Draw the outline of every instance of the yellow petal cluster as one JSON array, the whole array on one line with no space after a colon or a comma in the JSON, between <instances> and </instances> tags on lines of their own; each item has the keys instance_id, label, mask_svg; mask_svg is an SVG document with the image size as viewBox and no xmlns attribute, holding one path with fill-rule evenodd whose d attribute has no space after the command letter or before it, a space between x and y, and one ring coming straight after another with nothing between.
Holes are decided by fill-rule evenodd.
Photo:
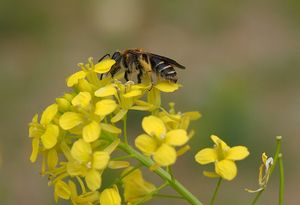
<instances>
[{"instance_id":1,"label":"yellow petal cluster","mask_svg":"<svg viewBox=\"0 0 300 205\"><path fill-rule=\"evenodd\" d=\"M214 163L215 167L215 172L210 172L206 171L205 170L204 175L210 177L214 177L219 176L227 180L231 180L235 178L237 174L237 168L235 162L235 161L244 159L245 158L249 155L249 153L248 149L244 146L238 146L230 147L222 140L217 136L212 134L211 139L215 144L214 148L205 148L199 151L195 156L195 160L199 163L204 165L205 164Z\"/></svg>"}]
</instances>

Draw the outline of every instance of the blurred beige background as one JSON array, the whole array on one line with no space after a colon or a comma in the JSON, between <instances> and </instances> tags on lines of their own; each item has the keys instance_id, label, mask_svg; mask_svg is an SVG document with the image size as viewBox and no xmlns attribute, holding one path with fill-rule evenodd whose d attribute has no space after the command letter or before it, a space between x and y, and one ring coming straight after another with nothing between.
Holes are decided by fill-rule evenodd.
<instances>
[{"instance_id":1,"label":"blurred beige background","mask_svg":"<svg viewBox=\"0 0 300 205\"><path fill-rule=\"evenodd\" d=\"M175 169L175 175L195 194L207 205L217 180L208 179L202 176L202 171L210 166L201 167L194 163L193 156L197 150L212 144L209 140L209 134L217 134L231 145L247 145L252 154L245 160L238 163L239 171L238 177L232 182L226 182L222 185L216 204L249 204L254 195L245 192L244 187L256 188L260 156L263 151L273 155L275 144L275 135L283 135L283 151L286 181L285 201L287 205L299 204L299 178L300 106L300 4L298 0L248 0L242 1L224 0L148 1L135 0L71 1L35 1L1 0L0 5L0 107L1 111L0 126L1 135L0 142L0 204L7 205L23 204L38 205L54 204L52 187L47 187L47 179L39 176L39 165L29 163L31 148L27 127L33 115L42 110L66 90L65 78L77 69L76 64L85 61L91 56L97 59L106 53L120 49L140 47L152 52L170 57L185 65L188 69L179 72L180 81L184 86L178 93L165 95L165 101L175 101L181 111L198 110L203 113L203 118L192 125L198 132L193 141L193 148L191 152L179 159ZM277 204L278 177L276 171L269 182L268 190L262 196L259 204ZM147 204L185 204L181 201L161 199L151 201ZM141 131L138 121L133 120L130 129L132 135ZM67 204L60 200L58 204Z\"/></svg>"}]
</instances>

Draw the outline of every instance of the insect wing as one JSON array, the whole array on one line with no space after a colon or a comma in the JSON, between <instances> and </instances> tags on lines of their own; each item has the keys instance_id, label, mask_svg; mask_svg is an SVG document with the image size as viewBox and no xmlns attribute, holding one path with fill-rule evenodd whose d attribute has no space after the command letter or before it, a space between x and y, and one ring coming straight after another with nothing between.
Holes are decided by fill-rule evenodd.
<instances>
[{"instance_id":1,"label":"insect wing","mask_svg":"<svg viewBox=\"0 0 300 205\"><path fill-rule=\"evenodd\" d=\"M182 65L178 63L174 60L166 57L151 53L147 53L150 55L151 58L151 56L159 59L167 63L168 63L173 66L176 67L183 69L185 69L185 66Z\"/></svg>"}]
</instances>

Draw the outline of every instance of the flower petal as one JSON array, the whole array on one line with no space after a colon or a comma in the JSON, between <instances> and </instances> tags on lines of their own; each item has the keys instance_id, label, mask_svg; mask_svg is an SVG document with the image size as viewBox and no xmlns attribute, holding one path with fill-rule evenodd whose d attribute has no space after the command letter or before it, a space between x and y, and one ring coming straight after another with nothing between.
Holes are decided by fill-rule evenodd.
<instances>
[{"instance_id":1,"label":"flower petal","mask_svg":"<svg viewBox=\"0 0 300 205\"><path fill-rule=\"evenodd\" d=\"M217 153L215 149L211 148L206 148L201 150L195 155L195 159L198 163L203 164L207 164L213 162L215 162L217 159Z\"/></svg>"},{"instance_id":2,"label":"flower petal","mask_svg":"<svg viewBox=\"0 0 300 205\"><path fill-rule=\"evenodd\" d=\"M55 195L61 198L66 200L70 199L71 193L70 187L66 183L61 180L60 180L55 183L54 191Z\"/></svg>"},{"instance_id":3,"label":"flower petal","mask_svg":"<svg viewBox=\"0 0 300 205\"><path fill-rule=\"evenodd\" d=\"M126 161L109 161L108 167L111 169L122 169L126 168L130 166L130 163Z\"/></svg>"},{"instance_id":4,"label":"flower petal","mask_svg":"<svg viewBox=\"0 0 300 205\"><path fill-rule=\"evenodd\" d=\"M67 173L71 176L76 176L85 175L87 170L87 169L84 165L80 164L81 163L76 161L72 161L67 163Z\"/></svg>"},{"instance_id":5,"label":"flower petal","mask_svg":"<svg viewBox=\"0 0 300 205\"><path fill-rule=\"evenodd\" d=\"M81 71L77 72L71 75L67 80L67 86L70 87L71 87L77 84L79 80L85 78L86 74L84 71Z\"/></svg>"},{"instance_id":6,"label":"flower petal","mask_svg":"<svg viewBox=\"0 0 300 205\"><path fill-rule=\"evenodd\" d=\"M39 138L33 138L32 141L32 152L30 158L30 160L33 164L36 160L38 155L39 147Z\"/></svg>"},{"instance_id":7,"label":"flower petal","mask_svg":"<svg viewBox=\"0 0 300 205\"><path fill-rule=\"evenodd\" d=\"M185 112L184 115L189 117L190 120L199 120L197 119L201 118L201 116L202 116L200 112L194 111L190 111L192 112Z\"/></svg>"},{"instance_id":8,"label":"flower petal","mask_svg":"<svg viewBox=\"0 0 300 205\"><path fill-rule=\"evenodd\" d=\"M217 173L208 171L203 171L203 175L210 178L216 178L220 177Z\"/></svg>"},{"instance_id":9,"label":"flower petal","mask_svg":"<svg viewBox=\"0 0 300 205\"><path fill-rule=\"evenodd\" d=\"M91 100L91 94L88 92L80 92L79 94L75 96L72 100L72 105L74 106L78 106L83 107L83 108L88 106Z\"/></svg>"},{"instance_id":10,"label":"flower petal","mask_svg":"<svg viewBox=\"0 0 300 205\"><path fill-rule=\"evenodd\" d=\"M122 118L123 120L123 117L127 114L128 110L122 109L120 109L116 115L111 118L111 122L114 123L115 123L121 120Z\"/></svg>"},{"instance_id":11,"label":"flower petal","mask_svg":"<svg viewBox=\"0 0 300 205\"><path fill-rule=\"evenodd\" d=\"M112 187L114 188L108 188L103 191L100 196L100 205L121 205L121 198L119 194L118 190L116 186Z\"/></svg>"},{"instance_id":12,"label":"flower petal","mask_svg":"<svg viewBox=\"0 0 300 205\"><path fill-rule=\"evenodd\" d=\"M154 86L158 89L163 92L172 92L176 91L179 87L179 84L175 83L173 83L166 81L162 81L160 82L156 85Z\"/></svg>"},{"instance_id":13,"label":"flower petal","mask_svg":"<svg viewBox=\"0 0 300 205\"><path fill-rule=\"evenodd\" d=\"M108 153L103 151L97 151L93 153L93 162L92 167L95 169L99 169L97 170L104 169L106 167L109 161L110 157Z\"/></svg>"},{"instance_id":14,"label":"flower petal","mask_svg":"<svg viewBox=\"0 0 300 205\"><path fill-rule=\"evenodd\" d=\"M180 146L186 143L188 140L187 132L185 130L181 129L177 129L169 131L166 135L165 142L170 145L176 146Z\"/></svg>"},{"instance_id":15,"label":"flower petal","mask_svg":"<svg viewBox=\"0 0 300 205\"><path fill-rule=\"evenodd\" d=\"M46 130L42 136L41 135L41 139L43 146L47 149L49 149L55 146L57 142L57 140L59 133L59 127L57 125L49 124L46 129Z\"/></svg>"},{"instance_id":16,"label":"flower petal","mask_svg":"<svg viewBox=\"0 0 300 205\"><path fill-rule=\"evenodd\" d=\"M101 187L101 183L102 181L100 173L96 170L94 169L89 170L86 174L85 179L85 180L89 189L92 191L94 191L100 188Z\"/></svg>"},{"instance_id":17,"label":"flower petal","mask_svg":"<svg viewBox=\"0 0 300 205\"><path fill-rule=\"evenodd\" d=\"M248 151L247 147L243 146L235 146L231 148L230 148L227 153L226 159L233 160L241 160L245 158L249 155L249 151Z\"/></svg>"},{"instance_id":18,"label":"flower petal","mask_svg":"<svg viewBox=\"0 0 300 205\"><path fill-rule=\"evenodd\" d=\"M53 104L49 106L48 106L44 111L42 114L40 123L43 125L49 124L52 121L56 114L58 110L58 108L57 104Z\"/></svg>"},{"instance_id":19,"label":"flower petal","mask_svg":"<svg viewBox=\"0 0 300 205\"><path fill-rule=\"evenodd\" d=\"M215 163L215 169L216 173L222 177L223 178L227 180L232 180L237 174L237 168L234 162L230 160L222 160L220 161Z\"/></svg>"},{"instance_id":20,"label":"flower petal","mask_svg":"<svg viewBox=\"0 0 300 205\"><path fill-rule=\"evenodd\" d=\"M140 134L135 140L135 146L145 154L148 155L152 155L150 154L154 153L157 148L157 143L155 139L145 134Z\"/></svg>"},{"instance_id":21,"label":"flower petal","mask_svg":"<svg viewBox=\"0 0 300 205\"><path fill-rule=\"evenodd\" d=\"M153 156L154 161L158 163L159 165L164 166L168 166L175 163L176 159L176 151L173 147L166 144L162 144L156 151Z\"/></svg>"},{"instance_id":22,"label":"flower petal","mask_svg":"<svg viewBox=\"0 0 300 205\"><path fill-rule=\"evenodd\" d=\"M142 93L142 91L137 89L136 90L132 90L123 95L125 98L130 98L140 96Z\"/></svg>"},{"instance_id":23,"label":"flower petal","mask_svg":"<svg viewBox=\"0 0 300 205\"><path fill-rule=\"evenodd\" d=\"M145 132L150 135L154 135L159 138L166 133L166 128L163 122L160 118L150 115L152 116L144 117L142 121L142 126Z\"/></svg>"},{"instance_id":24,"label":"flower petal","mask_svg":"<svg viewBox=\"0 0 300 205\"><path fill-rule=\"evenodd\" d=\"M212 135L210 136L212 140L218 148L222 150L222 152L225 152L229 150L230 148L226 143L217 136L216 135Z\"/></svg>"},{"instance_id":25,"label":"flower petal","mask_svg":"<svg viewBox=\"0 0 300 205\"><path fill-rule=\"evenodd\" d=\"M49 170L53 170L56 166L58 162L58 155L56 150L54 149L50 149L47 155L47 162Z\"/></svg>"},{"instance_id":26,"label":"flower petal","mask_svg":"<svg viewBox=\"0 0 300 205\"><path fill-rule=\"evenodd\" d=\"M82 131L83 139L87 142L92 142L96 140L100 137L101 129L100 125L98 125L100 124L94 121L92 121L92 122L85 126L84 126Z\"/></svg>"},{"instance_id":27,"label":"flower petal","mask_svg":"<svg viewBox=\"0 0 300 205\"><path fill-rule=\"evenodd\" d=\"M110 99L105 99L100 101L99 101L96 103L95 114L101 116L105 116L111 113L116 109L117 105L115 101Z\"/></svg>"},{"instance_id":28,"label":"flower petal","mask_svg":"<svg viewBox=\"0 0 300 205\"><path fill-rule=\"evenodd\" d=\"M103 123L101 123L101 126L102 130L109 132L113 134L119 134L123 131L122 130L111 124Z\"/></svg>"},{"instance_id":29,"label":"flower petal","mask_svg":"<svg viewBox=\"0 0 300 205\"><path fill-rule=\"evenodd\" d=\"M80 114L73 112L67 112L65 113L60 117L59 122L60 127L65 130L69 130L82 123L83 121L83 120Z\"/></svg>"},{"instance_id":30,"label":"flower petal","mask_svg":"<svg viewBox=\"0 0 300 205\"><path fill-rule=\"evenodd\" d=\"M117 92L117 91L114 85L112 84L110 84L106 86L101 88L96 91L95 92L95 96L98 97L106 97L115 95Z\"/></svg>"},{"instance_id":31,"label":"flower petal","mask_svg":"<svg viewBox=\"0 0 300 205\"><path fill-rule=\"evenodd\" d=\"M101 74L103 73L107 73L116 62L115 60L111 59L105 59L100 62L96 64L95 65L94 71L97 73Z\"/></svg>"},{"instance_id":32,"label":"flower petal","mask_svg":"<svg viewBox=\"0 0 300 205\"><path fill-rule=\"evenodd\" d=\"M87 162L91 159L90 158L92 152L92 148L90 144L86 142L82 139L78 139L73 145L71 149L71 154L73 158L80 162Z\"/></svg>"}]
</instances>

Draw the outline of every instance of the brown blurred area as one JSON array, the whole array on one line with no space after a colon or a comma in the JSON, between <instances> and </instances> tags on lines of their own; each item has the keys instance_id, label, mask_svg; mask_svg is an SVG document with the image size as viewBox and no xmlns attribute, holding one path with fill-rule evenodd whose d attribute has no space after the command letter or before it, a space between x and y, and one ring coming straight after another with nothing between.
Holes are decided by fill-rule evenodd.
<instances>
[{"instance_id":1,"label":"brown blurred area","mask_svg":"<svg viewBox=\"0 0 300 205\"><path fill-rule=\"evenodd\" d=\"M192 142L192 151L179 159L174 169L175 175L196 195L207 205L217 180L202 177L202 171L213 167L197 165L192 158L198 149L213 145L208 136L215 134L221 137L230 145L246 145L252 153L247 159L238 163L239 173L235 180L222 185L216 204L249 204L254 196L244 191L245 187L253 189L257 187L257 174L262 151L272 155L275 148L275 136L283 135L283 152L286 182L285 201L289 205L298 204L300 177L300 164L291 164L299 159L300 127L300 3L296 0L280 1L276 0L250 1L223 0L151 1L132 0L74 1L36 1L1 0L0 5L0 88L1 94L0 107L1 111L0 126L0 204L7 205L21 204L40 205L54 204L52 187L47 187L47 179L39 176L39 165L29 163L31 145L28 136L28 124L35 113L40 112L56 98L66 91L65 78L78 69L76 64L87 60L91 55L96 60L105 54L116 50L137 47L155 53L170 57L185 65L187 69L179 72L179 81L184 87L176 93L164 95L164 102L175 101L178 109L182 111L199 110L203 115L202 119L192 124L197 133ZM278 176L277 170L270 180L269 185L258 204L277 204ZM129 123L132 136L140 131L140 125L133 113L133 120ZM146 204L185 204L179 200L158 199ZM67 204L59 200L59 204Z\"/></svg>"}]
</instances>

